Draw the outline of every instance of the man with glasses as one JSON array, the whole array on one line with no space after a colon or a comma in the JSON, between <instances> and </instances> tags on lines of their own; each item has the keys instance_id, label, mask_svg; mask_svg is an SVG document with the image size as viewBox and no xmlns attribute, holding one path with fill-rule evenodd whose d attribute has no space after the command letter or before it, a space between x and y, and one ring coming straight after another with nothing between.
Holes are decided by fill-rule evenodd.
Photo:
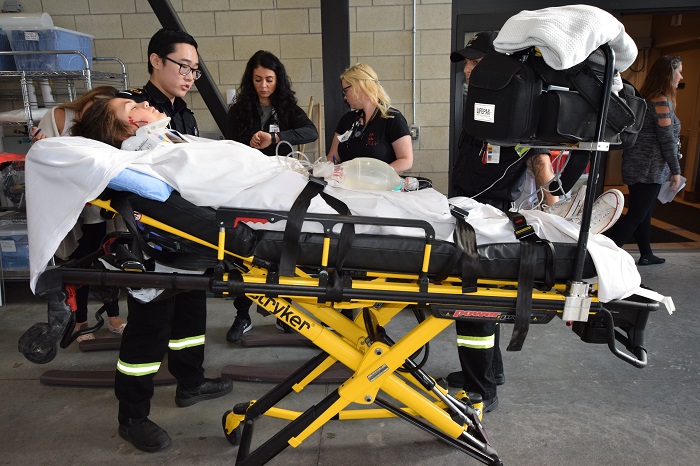
<instances>
[{"instance_id":1,"label":"man with glasses","mask_svg":"<svg viewBox=\"0 0 700 466\"><path fill-rule=\"evenodd\" d=\"M150 412L150 401L154 391L153 376L157 372L167 347L169 370L178 381L175 399L177 407L187 407L201 401L223 396L232 390L232 382L225 378L205 379L203 366L206 323L206 291L189 291L143 303L128 295L129 322L123 334L115 380L115 393L119 403L119 435L140 450L148 452L162 451L172 443L168 433L147 417ZM161 29L150 40L148 48L148 70L151 78L144 88L120 92L117 96L141 102L145 101L170 117L170 128L189 135L198 135L194 114L187 106L183 98L200 75L196 40L186 32L172 29Z\"/></svg>"},{"instance_id":2,"label":"man with glasses","mask_svg":"<svg viewBox=\"0 0 700 466\"><path fill-rule=\"evenodd\" d=\"M118 97L129 98L137 102L147 101L153 106L171 118L170 128L186 134L197 136L199 132L194 114L187 106L183 98L201 75L197 50L198 44L192 36L183 31L164 28L155 33L148 44L148 70L150 78L147 84L141 89L132 89L118 93Z\"/></svg>"}]
</instances>

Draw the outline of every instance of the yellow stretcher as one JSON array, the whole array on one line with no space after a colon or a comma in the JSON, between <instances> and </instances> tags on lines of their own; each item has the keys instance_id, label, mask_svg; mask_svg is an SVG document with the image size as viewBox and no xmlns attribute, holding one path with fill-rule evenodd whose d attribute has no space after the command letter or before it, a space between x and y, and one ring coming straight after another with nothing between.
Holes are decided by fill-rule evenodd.
<instances>
[{"instance_id":1,"label":"yellow stretcher","mask_svg":"<svg viewBox=\"0 0 700 466\"><path fill-rule=\"evenodd\" d=\"M453 243L437 241L428 222L336 215L302 214L303 221L322 223L324 234L302 233L293 213L252 210L220 209L216 212L217 233L205 238L174 228L145 214L150 204L114 207L115 202L97 200L93 203L110 211L133 212L146 229L146 242L139 231L113 238L101 251L120 271L85 269L74 263L45 271L38 280L37 293L48 300L48 323L35 324L19 341L20 351L33 362L45 363L74 340L72 314L66 299L71 286L138 287L177 290L207 290L220 295L245 295L312 342L322 351L260 399L237 404L223 415L223 430L230 443L238 446L237 464L264 464L288 446L295 447L330 420L399 417L485 464L502 464L480 423L480 413L465 396L452 396L423 371L416 355L455 319L488 320L516 324L512 346L521 345L530 323L546 323L557 317L575 321L572 329L586 342L607 343L616 356L638 367L645 367L644 331L649 313L659 306L644 299L599 303L594 287L587 286L572 295L572 284L560 264L571 264L577 245L534 244L529 284L518 279L474 277L481 269L506 270L522 279L525 241L499 249L500 245L480 249L466 238ZM278 408L276 404L291 392L298 392L337 362L347 367L352 375L328 396L302 413ZM196 258L197 267L207 267L206 273L193 275L151 272L139 256L118 257L117 249L131 249L139 241L143 249L159 241L165 248L144 251L147 255L179 265ZM345 226L362 223L410 226L425 232L421 238L357 235ZM255 450L250 449L255 424L263 414L288 420L289 424ZM402 310L411 309L418 317L416 326L396 341L386 334L385 325ZM286 231L253 231L241 221L275 222L287 220ZM353 322L338 310L362 308ZM340 234L333 231L337 224L345 225ZM547 273L559 263L557 276ZM535 283L553 281L545 287ZM362 269L362 261L372 265ZM616 341L626 348L617 349Z\"/></svg>"}]
</instances>

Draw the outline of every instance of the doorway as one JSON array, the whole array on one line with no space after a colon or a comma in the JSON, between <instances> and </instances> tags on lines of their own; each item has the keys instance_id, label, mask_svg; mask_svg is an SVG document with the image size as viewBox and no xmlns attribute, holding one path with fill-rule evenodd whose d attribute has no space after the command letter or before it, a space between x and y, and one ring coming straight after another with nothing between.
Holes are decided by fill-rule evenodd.
<instances>
[{"instance_id":1,"label":"doorway","mask_svg":"<svg viewBox=\"0 0 700 466\"><path fill-rule=\"evenodd\" d=\"M679 197L687 202L700 203L700 176L698 159L700 155L700 109L700 41L697 32L700 28L700 11L681 11L672 13L637 14L621 15L621 21L640 49L637 61L622 75L639 89L642 85L647 72L656 59L663 55L676 55L681 57L683 64L683 80L677 91L677 105L676 112L681 122L681 152L684 156L681 160L681 173L687 180L687 185ZM611 157L605 184L621 184L621 178L619 174L619 158Z\"/></svg>"}]
</instances>

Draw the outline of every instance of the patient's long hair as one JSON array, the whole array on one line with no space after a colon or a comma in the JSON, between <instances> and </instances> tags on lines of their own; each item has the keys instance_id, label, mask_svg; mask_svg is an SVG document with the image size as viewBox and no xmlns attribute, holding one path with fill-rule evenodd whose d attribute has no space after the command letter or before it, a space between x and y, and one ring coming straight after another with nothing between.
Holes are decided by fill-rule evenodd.
<instances>
[{"instance_id":1,"label":"patient's long hair","mask_svg":"<svg viewBox=\"0 0 700 466\"><path fill-rule=\"evenodd\" d=\"M284 65L275 55L268 51L260 50L248 60L236 97L236 102L229 108L228 115L227 128L229 132L228 138L247 144L252 133L253 123L260 120L260 115L258 111L259 97L255 89L253 78L253 71L260 66L273 71L276 76L276 89L270 97L271 104L276 113L281 130L290 129L294 119L297 101Z\"/></svg>"},{"instance_id":2,"label":"patient's long hair","mask_svg":"<svg viewBox=\"0 0 700 466\"><path fill-rule=\"evenodd\" d=\"M98 98L111 98L117 95L117 89L111 86L99 86L92 89L74 101L61 104L57 107L74 110L76 113L80 114L84 107L91 103Z\"/></svg>"},{"instance_id":3,"label":"patient's long hair","mask_svg":"<svg viewBox=\"0 0 700 466\"><path fill-rule=\"evenodd\" d=\"M134 135L133 127L120 120L112 107L110 107L111 98L97 98L91 106L83 112L80 119L76 121L70 132L71 136L81 136L92 139L120 148L123 141Z\"/></svg>"}]
</instances>

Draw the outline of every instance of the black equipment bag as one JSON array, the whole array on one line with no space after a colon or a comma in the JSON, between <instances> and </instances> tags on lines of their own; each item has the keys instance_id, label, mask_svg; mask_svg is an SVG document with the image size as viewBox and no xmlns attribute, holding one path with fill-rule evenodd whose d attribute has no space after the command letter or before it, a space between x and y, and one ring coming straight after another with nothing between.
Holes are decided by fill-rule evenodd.
<instances>
[{"instance_id":1,"label":"black equipment bag","mask_svg":"<svg viewBox=\"0 0 700 466\"><path fill-rule=\"evenodd\" d=\"M634 86L630 83L623 79L623 90L619 93L624 99L627 104L635 115L635 123L624 129L620 134L620 144L611 145L610 150L623 150L633 146L635 144L638 134L642 127L646 113L647 104L645 100Z\"/></svg>"},{"instance_id":2,"label":"black equipment bag","mask_svg":"<svg viewBox=\"0 0 700 466\"><path fill-rule=\"evenodd\" d=\"M528 65L514 57L500 54L491 54L485 56L471 73L466 102L465 119L465 128L467 133L482 140L495 141L505 141L517 143L531 140L535 132L540 111L540 101L542 89L542 82Z\"/></svg>"},{"instance_id":3,"label":"black equipment bag","mask_svg":"<svg viewBox=\"0 0 700 466\"><path fill-rule=\"evenodd\" d=\"M595 129L603 85L602 78L603 68L589 59L567 70L554 70L546 64L534 47L509 56L497 54L485 56L472 72L468 91L464 125L468 133L478 138L501 143L555 145L580 142L592 142L595 137ZM622 149L632 145L643 122L646 104L628 83L619 95L612 93L603 137L603 141L611 143L611 149Z\"/></svg>"},{"instance_id":4,"label":"black equipment bag","mask_svg":"<svg viewBox=\"0 0 700 466\"><path fill-rule=\"evenodd\" d=\"M543 93L542 108L536 135L538 141L565 143L574 143L584 141L590 141L594 140L597 120L597 112L578 92L551 90ZM621 144L620 132L613 129L607 124L603 136L603 141L617 144Z\"/></svg>"}]
</instances>

